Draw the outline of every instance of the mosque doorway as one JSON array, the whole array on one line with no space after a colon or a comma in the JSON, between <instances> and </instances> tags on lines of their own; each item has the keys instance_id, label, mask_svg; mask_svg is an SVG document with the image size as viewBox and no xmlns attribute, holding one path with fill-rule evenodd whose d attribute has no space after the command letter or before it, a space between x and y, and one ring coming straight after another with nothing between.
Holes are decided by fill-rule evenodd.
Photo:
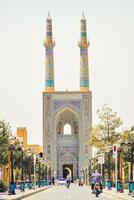
<instances>
[{"instance_id":1,"label":"mosque doorway","mask_svg":"<svg viewBox=\"0 0 134 200\"><path fill-rule=\"evenodd\" d=\"M72 181L73 179L73 164L64 164L63 167L63 178L67 178L68 174L71 178Z\"/></svg>"}]
</instances>

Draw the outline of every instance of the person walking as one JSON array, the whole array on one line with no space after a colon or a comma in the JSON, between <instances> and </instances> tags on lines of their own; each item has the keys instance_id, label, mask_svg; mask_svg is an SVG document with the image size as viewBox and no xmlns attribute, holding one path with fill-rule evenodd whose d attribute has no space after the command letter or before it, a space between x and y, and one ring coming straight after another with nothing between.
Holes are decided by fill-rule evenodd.
<instances>
[{"instance_id":1,"label":"person walking","mask_svg":"<svg viewBox=\"0 0 134 200\"><path fill-rule=\"evenodd\" d=\"M68 188L69 188L71 180L70 176L68 175L66 179L67 187Z\"/></svg>"},{"instance_id":2,"label":"person walking","mask_svg":"<svg viewBox=\"0 0 134 200\"><path fill-rule=\"evenodd\" d=\"M52 177L52 184L55 185L55 179L56 178Z\"/></svg>"}]
</instances>

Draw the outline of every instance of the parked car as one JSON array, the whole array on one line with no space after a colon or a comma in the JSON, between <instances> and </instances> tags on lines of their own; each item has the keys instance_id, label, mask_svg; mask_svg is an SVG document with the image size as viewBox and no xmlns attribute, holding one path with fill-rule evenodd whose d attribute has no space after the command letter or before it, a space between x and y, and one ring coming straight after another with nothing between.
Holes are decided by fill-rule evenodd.
<instances>
[{"instance_id":1,"label":"parked car","mask_svg":"<svg viewBox=\"0 0 134 200\"><path fill-rule=\"evenodd\" d=\"M55 180L55 183L57 186L62 185L66 185L66 179L64 178L59 178Z\"/></svg>"}]
</instances>

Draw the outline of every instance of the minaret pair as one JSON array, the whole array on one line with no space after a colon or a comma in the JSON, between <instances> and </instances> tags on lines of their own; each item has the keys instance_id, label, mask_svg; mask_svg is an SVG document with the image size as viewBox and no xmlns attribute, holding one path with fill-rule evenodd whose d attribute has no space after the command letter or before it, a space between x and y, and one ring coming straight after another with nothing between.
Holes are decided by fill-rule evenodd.
<instances>
[{"instance_id":1,"label":"minaret pair","mask_svg":"<svg viewBox=\"0 0 134 200\"><path fill-rule=\"evenodd\" d=\"M46 55L45 74L45 92L54 92L54 63L53 52L53 48L55 45L52 34L52 20L50 16L50 13L48 13L48 16L46 22L46 40L44 43L44 45L46 49ZM89 79L88 60L88 51L89 43L87 40L87 34L86 23L86 19L83 12L83 15L81 19L81 35L79 44L80 50L80 92L88 92L89 90Z\"/></svg>"}]
</instances>

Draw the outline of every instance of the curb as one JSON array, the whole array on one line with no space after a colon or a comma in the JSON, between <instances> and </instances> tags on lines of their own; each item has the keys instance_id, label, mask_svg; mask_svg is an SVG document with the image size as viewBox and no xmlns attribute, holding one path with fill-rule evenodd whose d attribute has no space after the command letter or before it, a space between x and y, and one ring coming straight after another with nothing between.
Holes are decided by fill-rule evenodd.
<instances>
[{"instance_id":1,"label":"curb","mask_svg":"<svg viewBox=\"0 0 134 200\"><path fill-rule=\"evenodd\" d=\"M102 193L107 196L109 196L109 195L115 198L117 198L121 200L128 200L128 198L122 197L120 197L115 194L116 195L112 194L110 194L107 192Z\"/></svg>"},{"instance_id":2,"label":"curb","mask_svg":"<svg viewBox=\"0 0 134 200\"><path fill-rule=\"evenodd\" d=\"M25 198L29 196L31 196L35 194L39 193L52 187L53 186L48 186L50 187L40 189L27 194L24 194L20 196L15 198L11 197L11 199L0 199L1 200L20 200Z\"/></svg>"}]
</instances>

